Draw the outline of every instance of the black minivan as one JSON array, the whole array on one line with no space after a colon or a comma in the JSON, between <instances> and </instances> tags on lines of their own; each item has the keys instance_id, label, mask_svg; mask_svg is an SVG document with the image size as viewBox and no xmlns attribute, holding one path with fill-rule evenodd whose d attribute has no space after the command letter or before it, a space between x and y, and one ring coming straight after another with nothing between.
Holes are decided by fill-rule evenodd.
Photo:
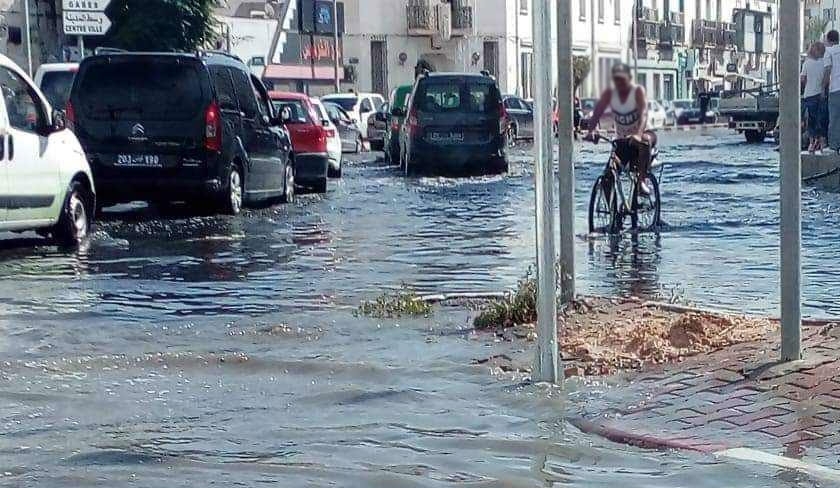
<instances>
[{"instance_id":1,"label":"black minivan","mask_svg":"<svg viewBox=\"0 0 840 488\"><path fill-rule=\"evenodd\" d=\"M211 205L220 212L237 214L245 203L277 198L288 201L294 198L294 167L289 134L274 114L265 88L242 61L226 53L135 53L110 52L86 58L79 66L67 107L67 120L87 153L102 206L138 200L159 203L178 201Z\"/></svg>"},{"instance_id":2,"label":"black minivan","mask_svg":"<svg viewBox=\"0 0 840 488\"><path fill-rule=\"evenodd\" d=\"M407 107L408 114L400 135L400 164L406 174L425 173L448 174L493 174L507 172L508 165L504 132L507 126L506 115L498 87L494 79L486 74L454 73L428 73L420 76L415 83Z\"/></svg>"}]
</instances>

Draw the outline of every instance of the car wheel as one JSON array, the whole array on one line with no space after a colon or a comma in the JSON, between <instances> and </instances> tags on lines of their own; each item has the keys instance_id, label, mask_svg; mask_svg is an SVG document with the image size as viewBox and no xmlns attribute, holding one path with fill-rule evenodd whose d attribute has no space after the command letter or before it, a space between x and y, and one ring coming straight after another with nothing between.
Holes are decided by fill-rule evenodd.
<instances>
[{"instance_id":1,"label":"car wheel","mask_svg":"<svg viewBox=\"0 0 840 488\"><path fill-rule=\"evenodd\" d=\"M282 203L293 203L295 199L295 172L294 165L290 163L285 166L284 185L284 192L282 198Z\"/></svg>"},{"instance_id":2,"label":"car wheel","mask_svg":"<svg viewBox=\"0 0 840 488\"><path fill-rule=\"evenodd\" d=\"M74 247L78 246L88 235L91 227L92 217L91 211L94 207L92 197L80 182L75 181L71 184L60 215L59 220L53 229L52 234L55 241L61 246Z\"/></svg>"},{"instance_id":3,"label":"car wheel","mask_svg":"<svg viewBox=\"0 0 840 488\"><path fill-rule=\"evenodd\" d=\"M334 168L330 165L328 169L328 177L331 178L341 178L342 174L343 158L339 158L338 168Z\"/></svg>"},{"instance_id":4,"label":"car wheel","mask_svg":"<svg viewBox=\"0 0 840 488\"><path fill-rule=\"evenodd\" d=\"M240 213L243 205L244 185L243 176L240 167L236 164L232 164L229 169L227 181L227 190L222 198L220 208L223 213L230 215L236 215Z\"/></svg>"}]
</instances>

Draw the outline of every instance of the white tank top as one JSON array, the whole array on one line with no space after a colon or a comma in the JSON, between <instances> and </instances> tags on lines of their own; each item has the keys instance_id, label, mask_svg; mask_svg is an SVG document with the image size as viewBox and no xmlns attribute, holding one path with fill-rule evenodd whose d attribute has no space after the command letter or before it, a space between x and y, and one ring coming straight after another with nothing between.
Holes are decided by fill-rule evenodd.
<instances>
[{"instance_id":1,"label":"white tank top","mask_svg":"<svg viewBox=\"0 0 840 488\"><path fill-rule=\"evenodd\" d=\"M631 88L626 100L622 102L618 93L616 90L612 90L612 95L610 105L614 118L616 135L620 138L629 136L639 132L640 116L640 107L637 106L637 94L638 86L632 83Z\"/></svg>"}]
</instances>

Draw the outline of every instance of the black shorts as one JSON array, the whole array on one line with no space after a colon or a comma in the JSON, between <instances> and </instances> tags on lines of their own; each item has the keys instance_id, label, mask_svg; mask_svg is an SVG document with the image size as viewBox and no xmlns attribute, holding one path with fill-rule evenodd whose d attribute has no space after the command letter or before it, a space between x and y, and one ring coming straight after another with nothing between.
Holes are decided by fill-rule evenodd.
<instances>
[{"instance_id":1,"label":"black shorts","mask_svg":"<svg viewBox=\"0 0 840 488\"><path fill-rule=\"evenodd\" d=\"M639 162L641 145L646 145L652 148L656 146L657 141L657 137L655 133L651 131L646 131L647 140L638 141L627 138L617 141L615 151L616 155L624 166L628 164L634 166Z\"/></svg>"}]
</instances>

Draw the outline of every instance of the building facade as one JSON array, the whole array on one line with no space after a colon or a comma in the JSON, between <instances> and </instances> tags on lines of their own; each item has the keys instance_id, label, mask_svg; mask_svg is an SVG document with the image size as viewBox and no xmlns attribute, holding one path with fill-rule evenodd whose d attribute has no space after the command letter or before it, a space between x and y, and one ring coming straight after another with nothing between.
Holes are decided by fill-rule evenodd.
<instances>
[{"instance_id":1,"label":"building facade","mask_svg":"<svg viewBox=\"0 0 840 488\"><path fill-rule=\"evenodd\" d=\"M42 63L62 61L63 56L63 37L60 32L61 22L59 9L62 2L54 0L29 0L29 23L32 65L34 71ZM5 1L9 6L0 12L0 51L26 70L29 63L29 53L26 43L26 21L24 5L24 0Z\"/></svg>"}]
</instances>

